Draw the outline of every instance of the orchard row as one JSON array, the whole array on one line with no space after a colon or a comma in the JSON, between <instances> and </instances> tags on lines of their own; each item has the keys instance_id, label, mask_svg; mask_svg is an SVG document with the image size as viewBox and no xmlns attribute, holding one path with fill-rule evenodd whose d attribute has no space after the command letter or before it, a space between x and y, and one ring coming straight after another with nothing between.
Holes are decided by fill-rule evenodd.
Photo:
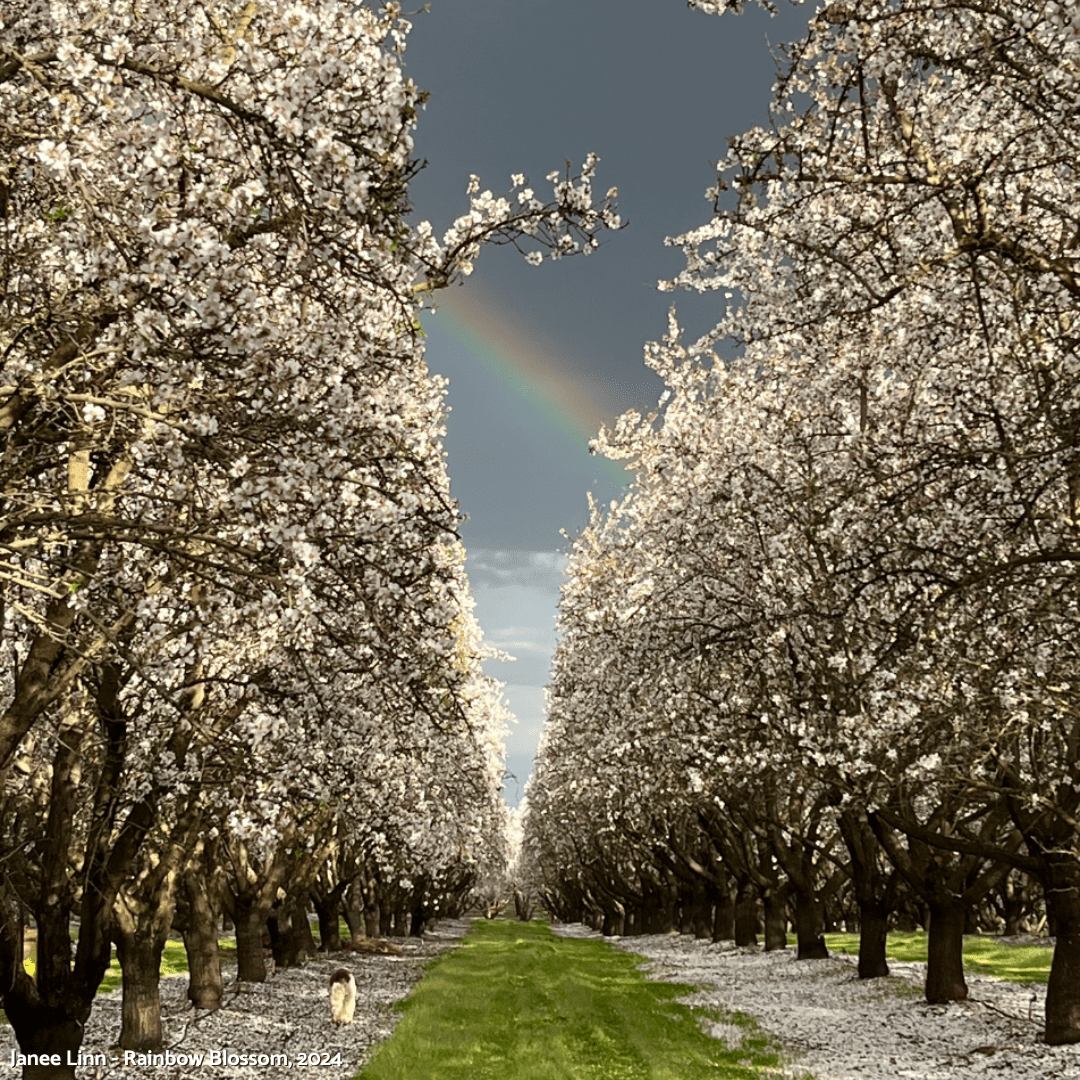
<instances>
[{"instance_id":1,"label":"orchard row","mask_svg":"<svg viewBox=\"0 0 1080 1080\"><path fill-rule=\"evenodd\" d=\"M184 928L197 1004L212 1008L221 995L213 919L223 905L236 922L243 979L261 978L263 930L269 919L280 944L312 894L327 920L345 895L384 929L458 905L475 880L504 866L506 811L501 796L505 710L498 688L480 670L485 651L474 615L442 451L445 386L425 367L419 315L434 291L466 277L483 242L510 242L552 258L594 249L598 232L620 227L611 199L592 199L593 156L578 176L552 174L552 197L544 204L518 175L507 198L470 183L468 208L439 241L427 223L407 224L413 129L423 97L400 66L409 25L395 2L378 11L349 2L153 3L12 2L0 18L0 488L0 1001L24 1053L75 1057L115 939L124 973L123 1048L146 1051L161 1044L158 963L170 927ZM36 978L23 971L25 927L37 927Z\"/></svg>"},{"instance_id":2,"label":"orchard row","mask_svg":"<svg viewBox=\"0 0 1080 1080\"><path fill-rule=\"evenodd\" d=\"M548 725L527 796L523 870L555 913L588 917L610 930L691 927L725 936L748 940L760 900L768 945L780 944L790 908L802 957L822 955L825 914L843 907L862 929L861 975L885 973L885 929L916 910L930 925L929 1000L965 997L960 935L996 907L1011 928L1039 896L1056 943L1045 1014L1050 1043L1080 1042L1080 220L1080 26L1071 6L1051 0L840 0L822 5L781 71L768 124L733 139L712 191L713 218L678 239L687 267L667 285L722 300L720 320L696 341L685 340L673 308L668 333L645 357L668 385L658 415L627 414L596 448L637 471L624 500L600 509L574 546L562 598Z\"/></svg>"}]
</instances>

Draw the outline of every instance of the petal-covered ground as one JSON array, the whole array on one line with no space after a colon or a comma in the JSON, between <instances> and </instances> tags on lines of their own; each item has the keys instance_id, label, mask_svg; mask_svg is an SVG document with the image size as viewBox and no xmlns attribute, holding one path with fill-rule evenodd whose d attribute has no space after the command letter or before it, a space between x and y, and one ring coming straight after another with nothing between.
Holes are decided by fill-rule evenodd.
<instances>
[{"instance_id":1,"label":"petal-covered ground","mask_svg":"<svg viewBox=\"0 0 1080 1080\"><path fill-rule=\"evenodd\" d=\"M1007 1077L1011 1080L1080 1079L1080 1046L1050 1047L1041 1042L1046 986L1015 984L968 974L969 1001L931 1007L921 995L926 964L890 962L890 978L862 981L856 976L855 957L833 954L826 960L797 962L794 949L766 953L757 948L736 949L729 943L716 944L686 936L654 935L612 940L615 945L647 958L650 978L702 986L686 1003L752 1016L764 1031L776 1037L791 1062L783 1075L798 1079L809 1074L817 1080L967 1080L980 1077ZM565 936L600 936L584 926L553 926L554 931ZM730 1043L742 1034L736 1024L718 1024L713 1032Z\"/></svg>"},{"instance_id":2,"label":"petal-covered ground","mask_svg":"<svg viewBox=\"0 0 1080 1080\"><path fill-rule=\"evenodd\" d=\"M920 993L926 965L894 962L888 980L859 981L854 958L835 954L827 960L797 962L794 949L768 953L674 935L610 939L614 945L647 958L651 978L700 986L687 1003L750 1016L783 1047L789 1062L782 1075L797 1080L973 1080L984 1076L1013 1080L1080 1080L1080 1046L1053 1048L1041 1042L1045 986L1015 984L968 974L970 1001L943 1006L927 1006ZM421 977L428 961L459 943L470 923L445 920L422 939L396 939L401 956L339 954L314 959L302 968L277 971L264 984L237 987L229 976L225 1006L215 1013L193 1013L185 999L186 977L162 980L166 1045L174 1060L124 1066L123 1053L112 1048L120 1029L120 991L100 995L89 1023L83 1053L104 1054L117 1063L80 1069L80 1078L139 1080L217 1080L295 1080L302 1055L340 1055L340 1065L319 1065L315 1074L324 1080L354 1078L376 1045L391 1034L399 1016L392 1008ZM331 971L343 965L353 970L359 991L354 1024L335 1028L329 1017L328 979ZM210 1053L286 1055L288 1066L211 1064ZM711 1024L712 1033L735 1047L745 1030L731 1022ZM10 1027L0 1026L0 1064L7 1065L16 1046ZM552 930L566 937L600 937L581 925L555 925ZM200 1065L176 1061L180 1055L203 1054Z\"/></svg>"},{"instance_id":3,"label":"petal-covered ground","mask_svg":"<svg viewBox=\"0 0 1080 1080\"><path fill-rule=\"evenodd\" d=\"M90 1018L82 1052L86 1055L104 1054L109 1061L102 1067L95 1062L78 1070L79 1080L186 1080L296 1080L306 1074L324 1080L349 1080L367 1062L375 1045L389 1037L400 1016L391 1007L407 995L432 958L457 945L469 927L467 921L443 920L422 939L394 939L402 955L334 954L330 958L319 955L300 968L276 970L265 983L236 985L235 971L226 974L226 996L221 1010L194 1013L186 999L187 977L178 975L161 980L166 1049L153 1061L124 1063L124 1052L112 1048L120 1033L121 991L99 995ZM353 1024L338 1027L330 1021L328 975L344 965L353 972L357 985L357 1004ZM7 1066L17 1046L10 1026L0 1026L0 1066ZM254 1063L229 1065L210 1055L254 1056ZM258 1064L259 1055L286 1055L289 1064Z\"/></svg>"}]
</instances>

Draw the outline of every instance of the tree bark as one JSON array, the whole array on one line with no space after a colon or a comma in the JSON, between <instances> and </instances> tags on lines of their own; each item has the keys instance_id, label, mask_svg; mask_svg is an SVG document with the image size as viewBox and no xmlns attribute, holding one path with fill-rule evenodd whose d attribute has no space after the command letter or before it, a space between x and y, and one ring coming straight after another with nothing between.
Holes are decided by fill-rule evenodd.
<instances>
[{"instance_id":1,"label":"tree bark","mask_svg":"<svg viewBox=\"0 0 1080 1080\"><path fill-rule=\"evenodd\" d=\"M1051 1045L1062 1045L1080 1042L1080 866L1072 857L1058 858L1051 856L1047 858L1048 869L1045 892L1048 915L1052 912L1056 934L1055 946L1047 988L1046 1011L1046 1042Z\"/></svg>"},{"instance_id":2,"label":"tree bark","mask_svg":"<svg viewBox=\"0 0 1080 1080\"><path fill-rule=\"evenodd\" d=\"M292 901L287 898L274 905L266 922L266 927L269 932L272 953L275 969L295 967L301 966L302 960L298 935L294 932L293 921Z\"/></svg>"},{"instance_id":3,"label":"tree bark","mask_svg":"<svg viewBox=\"0 0 1080 1080\"><path fill-rule=\"evenodd\" d=\"M827 959L828 952L823 933L823 905L819 895L796 888L795 893L795 918L797 942L797 960Z\"/></svg>"},{"instance_id":4,"label":"tree bark","mask_svg":"<svg viewBox=\"0 0 1080 1080\"><path fill-rule=\"evenodd\" d=\"M382 923L380 907L376 906L364 908L364 919L366 936L370 938L379 938Z\"/></svg>"},{"instance_id":5,"label":"tree bark","mask_svg":"<svg viewBox=\"0 0 1080 1080\"><path fill-rule=\"evenodd\" d=\"M320 940L319 949L324 952L340 951L343 947L340 931L339 913L340 905L330 903L313 896L313 901L317 914ZM356 928L347 913L346 922L350 929L350 936L356 936Z\"/></svg>"},{"instance_id":6,"label":"tree bark","mask_svg":"<svg viewBox=\"0 0 1080 1080\"><path fill-rule=\"evenodd\" d=\"M22 1074L23 1080L75 1080L75 1067L67 1065L68 1055L76 1059L83 1040L83 1025L60 1010L40 1004L32 1004L23 994L18 998L5 994L4 1009L15 1033L20 1052L24 1054L61 1054L62 1065L23 1065Z\"/></svg>"},{"instance_id":7,"label":"tree bark","mask_svg":"<svg viewBox=\"0 0 1080 1080\"><path fill-rule=\"evenodd\" d=\"M759 926L756 898L749 882L739 881L737 888L735 902L734 934L736 946L742 947L757 944L757 934Z\"/></svg>"},{"instance_id":8,"label":"tree bark","mask_svg":"<svg viewBox=\"0 0 1080 1080\"><path fill-rule=\"evenodd\" d=\"M702 880L694 885L691 901L692 924L691 930L695 938L711 937L712 921L712 907L709 892L705 881Z\"/></svg>"},{"instance_id":9,"label":"tree bark","mask_svg":"<svg viewBox=\"0 0 1080 1080\"><path fill-rule=\"evenodd\" d=\"M533 903L531 895L526 894L519 889L514 889L514 896L515 914L520 921L527 922L531 920L533 911ZM622 919L622 912L621 909L619 918L621 928ZM619 934L623 933L620 927Z\"/></svg>"},{"instance_id":10,"label":"tree bark","mask_svg":"<svg viewBox=\"0 0 1080 1080\"><path fill-rule=\"evenodd\" d=\"M317 948L311 929L308 911L308 894L304 891L291 901L286 900L285 904L290 904L292 919L292 933L295 939L295 946L299 961L302 964L315 955Z\"/></svg>"},{"instance_id":11,"label":"tree bark","mask_svg":"<svg viewBox=\"0 0 1080 1080\"><path fill-rule=\"evenodd\" d=\"M930 914L928 932L928 965L925 990L927 1002L933 1004L964 1000L969 996L963 970L963 932L967 907L950 896L939 896L929 902Z\"/></svg>"},{"instance_id":12,"label":"tree bark","mask_svg":"<svg viewBox=\"0 0 1080 1080\"><path fill-rule=\"evenodd\" d=\"M266 923L265 915L258 905L238 898L235 902L234 919L236 926L238 973L238 979L245 982L262 982L266 980L267 974L263 951L263 934Z\"/></svg>"},{"instance_id":13,"label":"tree bark","mask_svg":"<svg viewBox=\"0 0 1080 1080\"><path fill-rule=\"evenodd\" d=\"M344 892L341 903L341 913L345 920L349 933L350 939L354 941L366 936L364 904L361 888L358 880L354 879Z\"/></svg>"},{"instance_id":14,"label":"tree bark","mask_svg":"<svg viewBox=\"0 0 1080 1080\"><path fill-rule=\"evenodd\" d=\"M787 945L787 888L782 885L773 888L762 889L762 900L764 916L765 951L775 951L785 949Z\"/></svg>"},{"instance_id":15,"label":"tree bark","mask_svg":"<svg viewBox=\"0 0 1080 1080\"><path fill-rule=\"evenodd\" d=\"M127 931L116 928L114 932L117 944L117 952L122 970L122 1023L118 1045L122 1050L147 1051L159 1049L163 1042L159 986L161 959L165 942L152 934Z\"/></svg>"},{"instance_id":16,"label":"tree bark","mask_svg":"<svg viewBox=\"0 0 1080 1080\"><path fill-rule=\"evenodd\" d=\"M858 978L865 979L884 977L889 974L887 959L887 944L888 912L884 906L873 901L859 902L860 919L860 941L858 963Z\"/></svg>"},{"instance_id":17,"label":"tree bark","mask_svg":"<svg viewBox=\"0 0 1080 1080\"><path fill-rule=\"evenodd\" d=\"M188 998L196 1009L215 1010L221 1006L223 990L215 910L206 878L200 870L190 867L185 877L184 888L187 901L187 919L183 935L189 970Z\"/></svg>"},{"instance_id":18,"label":"tree bark","mask_svg":"<svg viewBox=\"0 0 1080 1080\"><path fill-rule=\"evenodd\" d=\"M721 883L717 886L713 895L714 906L713 913L712 942L735 940L735 906L728 877L721 864L718 864L718 876Z\"/></svg>"}]
</instances>

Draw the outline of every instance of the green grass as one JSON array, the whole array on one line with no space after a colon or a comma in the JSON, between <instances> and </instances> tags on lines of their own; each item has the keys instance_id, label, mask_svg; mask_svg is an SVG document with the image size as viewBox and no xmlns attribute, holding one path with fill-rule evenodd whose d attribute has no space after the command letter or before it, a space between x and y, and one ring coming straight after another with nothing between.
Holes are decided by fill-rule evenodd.
<instances>
[{"instance_id":1,"label":"green grass","mask_svg":"<svg viewBox=\"0 0 1080 1080\"><path fill-rule=\"evenodd\" d=\"M642 960L599 940L557 938L545 924L477 920L461 948L441 958L400 1008L405 1013L392 1038L380 1046L361 1076L364 1080L694 1080L745 1080L779 1073L779 1051L748 1017L692 1009L675 1001L695 988L649 981L635 966ZM707 1035L699 1024L706 1018L738 1027L737 1049Z\"/></svg>"},{"instance_id":2,"label":"green grass","mask_svg":"<svg viewBox=\"0 0 1080 1080\"><path fill-rule=\"evenodd\" d=\"M188 970L186 953L182 941L169 939L166 944L162 959L161 976L165 976L186 974ZM99 993L109 992L119 987L122 979L120 966L113 946L113 958L100 986ZM235 960L236 943L234 939L220 938L219 948L223 954L221 959L225 964ZM36 972L36 949L32 948L30 954L24 962L24 968L33 977ZM342 935L347 937L348 929L344 919L339 919ZM77 932L73 929L71 937L75 940ZM318 937L318 927L313 927L316 937ZM6 1018L0 1017L0 1022L6 1022Z\"/></svg>"},{"instance_id":3,"label":"green grass","mask_svg":"<svg viewBox=\"0 0 1080 1080\"><path fill-rule=\"evenodd\" d=\"M1053 950L1050 943L1035 945L1004 945L992 939L967 936L964 940L964 968L974 974L987 975L1019 983L1047 983ZM890 933L888 937L887 954L890 959L904 961L927 962L927 936L924 931ZM830 950L857 955L859 950L858 934L827 934L826 942Z\"/></svg>"},{"instance_id":4,"label":"green grass","mask_svg":"<svg viewBox=\"0 0 1080 1080\"><path fill-rule=\"evenodd\" d=\"M161 971L162 976L186 974L188 970L186 953L182 940L170 940L166 943L162 958ZM116 957L114 946L112 961L99 988L99 993L106 993L120 986L122 977L119 962ZM227 962L230 955L235 953L236 945L235 940L219 939L219 948L223 954L222 961ZM25 969L32 976L37 972L34 952L24 962Z\"/></svg>"}]
</instances>

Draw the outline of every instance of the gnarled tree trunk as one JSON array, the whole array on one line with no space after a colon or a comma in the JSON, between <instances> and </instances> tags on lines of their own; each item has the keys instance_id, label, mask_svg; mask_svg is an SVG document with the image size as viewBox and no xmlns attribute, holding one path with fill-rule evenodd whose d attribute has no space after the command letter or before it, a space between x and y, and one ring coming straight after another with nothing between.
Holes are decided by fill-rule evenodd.
<instances>
[{"instance_id":1,"label":"gnarled tree trunk","mask_svg":"<svg viewBox=\"0 0 1080 1080\"><path fill-rule=\"evenodd\" d=\"M926 1000L933 1004L967 999L968 991L963 970L963 934L967 907L946 893L934 897L928 901L930 912L928 932L928 965L926 981Z\"/></svg>"},{"instance_id":2,"label":"gnarled tree trunk","mask_svg":"<svg viewBox=\"0 0 1080 1080\"><path fill-rule=\"evenodd\" d=\"M186 901L186 918L183 934L189 972L188 998L196 1009L215 1010L220 1007L223 993L218 937L216 926L217 916L213 895L202 868L195 864L190 864L182 887Z\"/></svg>"},{"instance_id":3,"label":"gnarled tree trunk","mask_svg":"<svg viewBox=\"0 0 1080 1080\"><path fill-rule=\"evenodd\" d=\"M150 1051L162 1047L163 1039L159 985L161 960L165 939L136 931L115 929L117 951L123 974L122 986L121 1031L118 1044L121 1049L137 1051Z\"/></svg>"},{"instance_id":4,"label":"gnarled tree trunk","mask_svg":"<svg viewBox=\"0 0 1080 1080\"><path fill-rule=\"evenodd\" d=\"M1054 1046L1080 1042L1080 866L1073 857L1050 855L1046 860L1047 867L1045 890L1048 914L1052 912L1056 934L1055 946L1047 988L1046 1011L1046 1042Z\"/></svg>"}]
</instances>

